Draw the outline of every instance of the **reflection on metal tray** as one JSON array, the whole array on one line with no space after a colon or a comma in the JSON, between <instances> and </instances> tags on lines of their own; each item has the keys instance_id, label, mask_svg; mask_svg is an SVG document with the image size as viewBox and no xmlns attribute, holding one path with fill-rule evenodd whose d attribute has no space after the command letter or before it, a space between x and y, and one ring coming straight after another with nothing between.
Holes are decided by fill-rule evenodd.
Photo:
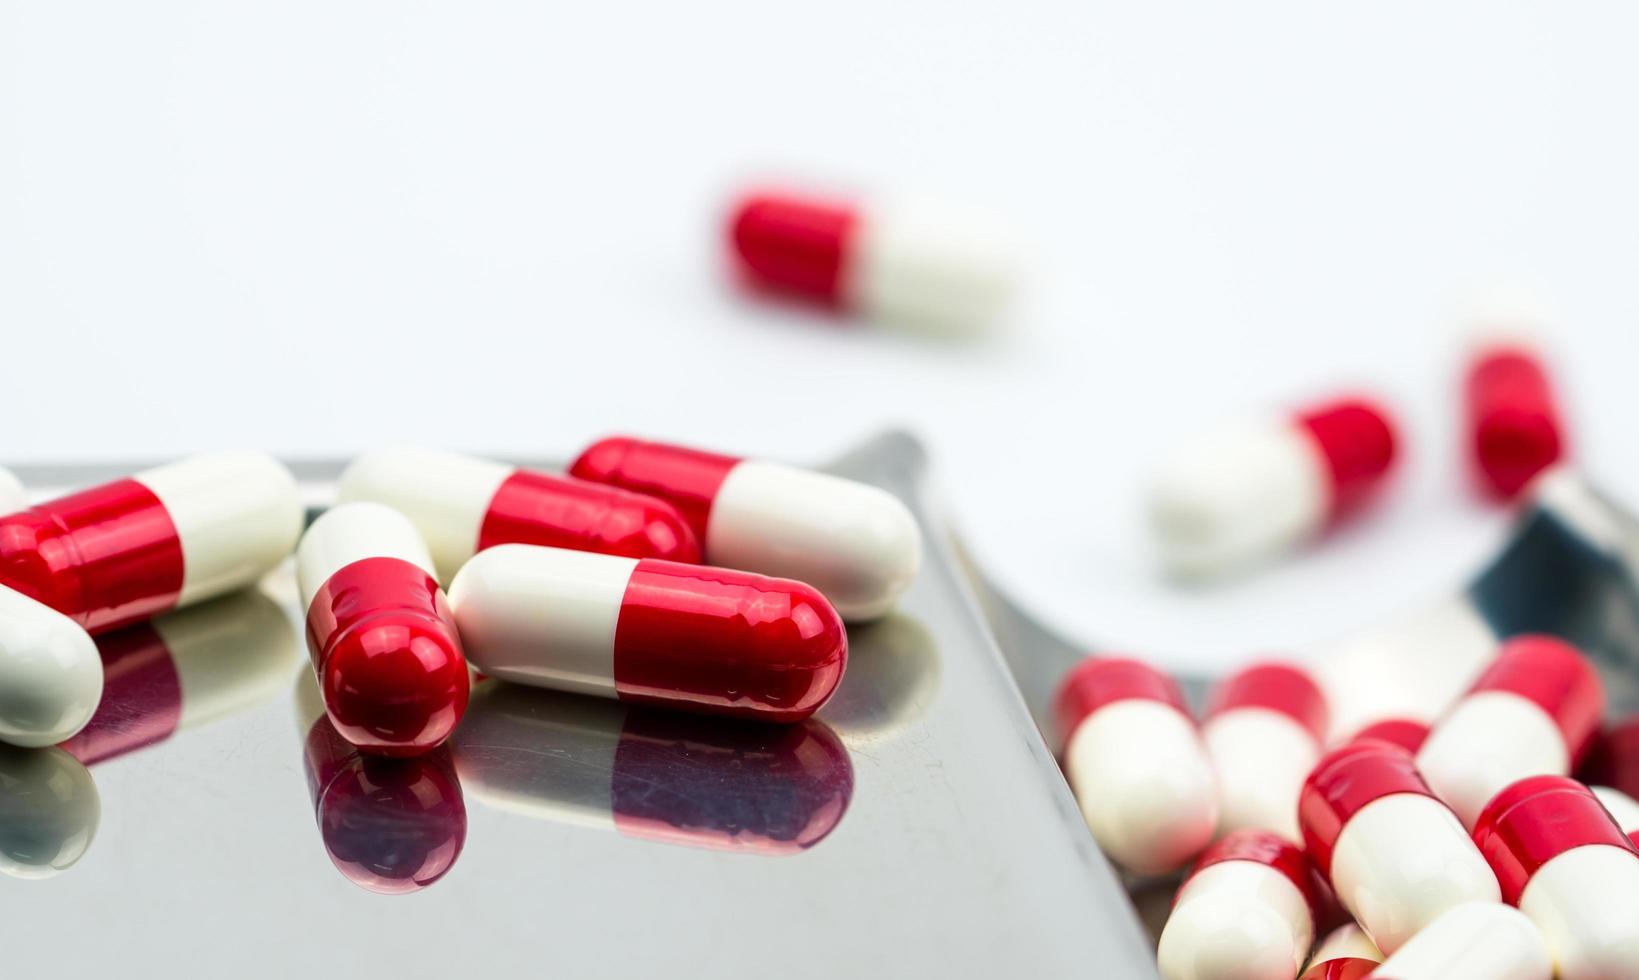
<instances>
[{"instance_id":1,"label":"reflection on metal tray","mask_svg":"<svg viewBox=\"0 0 1639 980\"><path fill-rule=\"evenodd\" d=\"M274 572L258 589L103 640L110 695L91 730L64 749L0 752L0 908L11 927L7 969L16 976L175 975L406 977L540 972L558 976L762 977L1155 976L1146 940L1116 877L1098 852L991 638L924 490L925 455L912 438L894 433L869 442L831 468L903 496L928 533L928 562L895 615L851 632L850 668L838 694L811 723L783 730L704 720L480 682L467 719L447 749L410 763L365 759L325 736L298 684L307 669L289 567ZM17 468L37 493L86 484L136 467ZM325 504L338 463L297 463L310 506Z\"/></svg>"}]
</instances>

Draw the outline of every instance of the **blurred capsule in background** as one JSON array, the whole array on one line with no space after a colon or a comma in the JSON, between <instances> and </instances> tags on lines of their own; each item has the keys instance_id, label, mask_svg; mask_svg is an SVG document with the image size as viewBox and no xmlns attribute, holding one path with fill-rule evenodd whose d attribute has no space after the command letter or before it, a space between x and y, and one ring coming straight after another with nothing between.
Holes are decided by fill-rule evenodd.
<instances>
[{"instance_id":1,"label":"blurred capsule in background","mask_svg":"<svg viewBox=\"0 0 1639 980\"><path fill-rule=\"evenodd\" d=\"M1382 953L1358 925L1352 921L1339 926L1318 943L1300 980L1365 980L1383 959Z\"/></svg>"},{"instance_id":2,"label":"blurred capsule in background","mask_svg":"<svg viewBox=\"0 0 1639 980\"><path fill-rule=\"evenodd\" d=\"M817 588L848 622L861 622L885 616L915 577L922 562L921 532L915 518L899 499L881 488L832 475L785 465L623 437L604 438L583 451L569 467L573 476L664 499L674 505L692 525L708 564L797 580Z\"/></svg>"},{"instance_id":3,"label":"blurred capsule in background","mask_svg":"<svg viewBox=\"0 0 1639 980\"><path fill-rule=\"evenodd\" d=\"M87 765L113 758L170 737L178 731L224 718L263 702L283 691L299 654L295 632L283 609L260 590L246 590L98 637L97 644L105 678L103 698L89 724L60 747Z\"/></svg>"},{"instance_id":4,"label":"blurred capsule in background","mask_svg":"<svg viewBox=\"0 0 1639 980\"><path fill-rule=\"evenodd\" d=\"M727 226L732 263L741 281L750 288L892 325L951 335L967 335L985 330L1004 317L1017 291L1019 258L1012 237L994 219L947 203L918 198L866 201L829 199L798 191L768 189L749 192L734 203Z\"/></svg>"},{"instance_id":5,"label":"blurred capsule in background","mask_svg":"<svg viewBox=\"0 0 1639 980\"><path fill-rule=\"evenodd\" d=\"M1305 669L1289 663L1263 662L1240 669L1219 683L1212 693L1201 732L1215 772L1218 789L1220 834L1246 829L1266 829L1294 842L1302 841L1297 819L1297 802L1304 781L1320 755L1328 724L1328 709L1323 694Z\"/></svg>"},{"instance_id":6,"label":"blurred capsule in background","mask_svg":"<svg viewBox=\"0 0 1639 980\"><path fill-rule=\"evenodd\" d=\"M0 873L19 879L46 879L76 864L90 846L100 821L100 797L87 767L57 747L27 748L0 745Z\"/></svg>"},{"instance_id":7,"label":"blurred capsule in background","mask_svg":"<svg viewBox=\"0 0 1639 980\"><path fill-rule=\"evenodd\" d=\"M447 745L410 759L366 755L341 736L326 715L313 674L303 671L298 678L295 696L298 727L303 736L304 769L323 845L334 866L351 882L371 892L387 895L409 894L431 886L447 874L463 850L467 829L467 815L461 786Z\"/></svg>"},{"instance_id":8,"label":"blurred capsule in background","mask_svg":"<svg viewBox=\"0 0 1639 980\"><path fill-rule=\"evenodd\" d=\"M1158 954L1160 970L1164 980L1289 980L1297 974L1318 931L1337 915L1334 901L1327 886L1300 847L1276 834L1262 830L1240 830L1223 837L1207 849L1178 892L1173 911L1160 938Z\"/></svg>"},{"instance_id":9,"label":"blurred capsule in background","mask_svg":"<svg viewBox=\"0 0 1639 980\"><path fill-rule=\"evenodd\" d=\"M1452 907L1422 929L1391 956L1371 976L1388 980L1549 980L1553 970L1541 936L1529 919L1513 908L1492 902L1469 902Z\"/></svg>"},{"instance_id":10,"label":"blurred capsule in background","mask_svg":"<svg viewBox=\"0 0 1639 980\"><path fill-rule=\"evenodd\" d=\"M1415 755L1426 741L1431 729L1427 723L1404 718L1391 718L1368 724L1345 741L1356 741L1372 739L1384 741L1397 746Z\"/></svg>"},{"instance_id":11,"label":"blurred capsule in background","mask_svg":"<svg viewBox=\"0 0 1639 980\"><path fill-rule=\"evenodd\" d=\"M1488 340L1475 345L1469 354L1463 388L1466 432L1472 468L1481 487L1490 495L1506 501L1515 498L1536 475L1562 459L1567 452L1564 422L1542 353L1526 339Z\"/></svg>"},{"instance_id":12,"label":"blurred capsule in background","mask_svg":"<svg viewBox=\"0 0 1639 980\"><path fill-rule=\"evenodd\" d=\"M843 820L853 793L853 768L842 742L819 720L783 726L679 715L572 695L533 690L485 679L476 687L471 711L452 743L462 784L482 802L515 813L558 823L594 827L641 839L694 847L767 855L795 854L820 844Z\"/></svg>"},{"instance_id":13,"label":"blurred capsule in background","mask_svg":"<svg viewBox=\"0 0 1639 980\"><path fill-rule=\"evenodd\" d=\"M22 484L12 472L0 466L0 514L7 514L24 508L27 503L27 497L25 489Z\"/></svg>"},{"instance_id":14,"label":"blurred capsule in background","mask_svg":"<svg viewBox=\"0 0 1639 980\"><path fill-rule=\"evenodd\" d=\"M849 664L835 696L824 706L824 721L840 734L854 740L885 738L905 729L929 707L937 694L942 663L931 632L918 620L903 613L894 613L878 621L849 629Z\"/></svg>"},{"instance_id":15,"label":"blurred capsule in background","mask_svg":"<svg viewBox=\"0 0 1639 980\"><path fill-rule=\"evenodd\" d=\"M1598 736L1588 758L1578 773L1578 778L1591 785L1609 786L1635 799L1639 799L1639 715L1634 715L1616 722Z\"/></svg>"},{"instance_id":16,"label":"blurred capsule in background","mask_svg":"<svg viewBox=\"0 0 1639 980\"><path fill-rule=\"evenodd\" d=\"M543 473L456 453L407 448L370 451L351 461L338 480L337 502L372 501L390 506L411 520L425 540L442 580L448 581L473 554L497 544L524 543L631 557L698 563L702 556L694 532L672 505L657 498L598 483Z\"/></svg>"},{"instance_id":17,"label":"blurred capsule in background","mask_svg":"<svg viewBox=\"0 0 1639 980\"><path fill-rule=\"evenodd\" d=\"M1577 781L1563 776L1532 776L1510 785L1489 802L1480 816L1472 837L1502 883L1503 900L1523 911L1541 933L1561 980L1632 980L1639 977L1639 852L1592 791Z\"/></svg>"},{"instance_id":18,"label":"blurred capsule in background","mask_svg":"<svg viewBox=\"0 0 1639 980\"><path fill-rule=\"evenodd\" d=\"M1449 805L1467 827L1472 828L1482 808L1501 790L1518 780L1533 775L1567 775L1581 761L1596 734L1604 709L1604 691L1594 665L1578 649L1552 636L1526 635L1505 640L1496 658L1475 681L1465 696L1435 725L1416 756L1417 767L1437 796Z\"/></svg>"},{"instance_id":19,"label":"blurred capsule in background","mask_svg":"<svg viewBox=\"0 0 1639 980\"><path fill-rule=\"evenodd\" d=\"M1060 759L1092 835L1110 860L1137 874L1161 874L1181 868L1210 842L1218 822L1216 785L1206 750L1176 681L1147 665L1132 659L1096 657L1082 661L1062 680L1053 705Z\"/></svg>"},{"instance_id":20,"label":"blurred capsule in background","mask_svg":"<svg viewBox=\"0 0 1639 980\"><path fill-rule=\"evenodd\" d=\"M1238 571L1280 553L1353 515L1378 491L1392 468L1398 451L1395 427L1383 406L1364 398L1348 398L1310 406L1287 418L1247 423L1199 435L1164 460L1150 487L1149 511L1163 562L1175 575L1203 578Z\"/></svg>"},{"instance_id":21,"label":"blurred capsule in background","mask_svg":"<svg viewBox=\"0 0 1639 980\"><path fill-rule=\"evenodd\" d=\"M426 546L410 520L391 508L371 501L339 504L318 517L303 535L297 549L297 578L307 626L307 642L326 709L338 732L362 750L383 755L408 756L429 751L449 737L467 706L470 680L461 640Z\"/></svg>"}]
</instances>

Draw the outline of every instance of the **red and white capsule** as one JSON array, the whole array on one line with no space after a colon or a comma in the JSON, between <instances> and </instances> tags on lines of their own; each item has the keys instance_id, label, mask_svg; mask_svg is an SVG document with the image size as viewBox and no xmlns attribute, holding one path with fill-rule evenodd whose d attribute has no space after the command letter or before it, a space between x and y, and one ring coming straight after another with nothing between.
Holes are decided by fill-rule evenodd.
<instances>
[{"instance_id":1,"label":"red and white capsule","mask_svg":"<svg viewBox=\"0 0 1639 980\"><path fill-rule=\"evenodd\" d=\"M85 633L97 634L249 585L288 555L301 529L302 511L293 477L283 466L265 454L228 452L198 456L0 516L0 739L27 746L50 744L70 737L90 719L101 693L101 671L95 647Z\"/></svg>"},{"instance_id":2,"label":"red and white capsule","mask_svg":"<svg viewBox=\"0 0 1639 980\"><path fill-rule=\"evenodd\" d=\"M102 700L88 725L60 746L88 766L170 738L179 731L203 725L245 710L283 691L297 654L297 641L289 620L279 605L259 590L247 590L107 634L96 640L105 680Z\"/></svg>"},{"instance_id":3,"label":"red and white capsule","mask_svg":"<svg viewBox=\"0 0 1639 980\"><path fill-rule=\"evenodd\" d=\"M1062 764L1093 837L1111 859L1135 873L1158 874L1178 869L1210 842L1219 819L1216 788L1210 760L1176 682L1148 665L1124 658L1091 658L1080 663L1062 681L1053 704Z\"/></svg>"},{"instance_id":4,"label":"red and white capsule","mask_svg":"<svg viewBox=\"0 0 1639 980\"><path fill-rule=\"evenodd\" d=\"M1306 781L1299 801L1299 819L1308 853L1328 879L1340 901L1383 952L1391 954L1447 909L1467 901L1497 901L1501 895L1496 878L1452 811L1433 794L1416 770L1411 754L1383 740L1354 741L1325 755Z\"/></svg>"},{"instance_id":5,"label":"red and white capsule","mask_svg":"<svg viewBox=\"0 0 1639 980\"><path fill-rule=\"evenodd\" d=\"M1302 840L1297 821L1297 801L1304 781L1320 756L1328 722L1328 708L1320 689L1305 670L1292 664L1270 662L1251 665L1226 678L1213 692L1201 733L1216 775L1219 804L1219 834L1249 828L1270 830L1293 842Z\"/></svg>"},{"instance_id":6,"label":"red and white capsule","mask_svg":"<svg viewBox=\"0 0 1639 980\"><path fill-rule=\"evenodd\" d=\"M983 329L998 320L1016 291L1016 260L1008 237L982 216L921 200L867 204L775 191L750 194L736 203L729 222L730 245L738 272L751 287L897 325L969 333Z\"/></svg>"},{"instance_id":7,"label":"red and white capsule","mask_svg":"<svg viewBox=\"0 0 1639 980\"><path fill-rule=\"evenodd\" d=\"M1553 637L1529 635L1509 639L1462 699L1434 727L1417 755L1417 767L1436 794L1452 808L1467 827L1472 827L1481 810L1502 789L1524 777L1535 775L1568 775L1582 758L1598 730L1604 709L1603 688L1594 665L1574 647Z\"/></svg>"},{"instance_id":8,"label":"red and white capsule","mask_svg":"<svg viewBox=\"0 0 1639 980\"><path fill-rule=\"evenodd\" d=\"M27 502L27 495L21 482L12 472L0 466L0 514L8 513L25 508Z\"/></svg>"},{"instance_id":9,"label":"red and white capsule","mask_svg":"<svg viewBox=\"0 0 1639 980\"><path fill-rule=\"evenodd\" d=\"M1474 831L1474 840L1501 882L1504 901L1518 906L1542 933L1559 976L1565 980L1632 980L1639 977L1639 852L1590 789L1576 781L1562 776L1533 776L1510 785L1486 806Z\"/></svg>"},{"instance_id":10,"label":"red and white capsule","mask_svg":"<svg viewBox=\"0 0 1639 980\"><path fill-rule=\"evenodd\" d=\"M302 538L297 550L297 577L306 618L307 640L326 711L339 733L360 750L377 754L403 756L424 754L442 743L454 729L468 703L470 678L455 623L424 542L407 518L383 504L356 502L336 506L319 517Z\"/></svg>"},{"instance_id":11,"label":"red and white capsule","mask_svg":"<svg viewBox=\"0 0 1639 980\"><path fill-rule=\"evenodd\" d=\"M626 556L698 563L702 556L694 532L673 506L659 499L607 485L543 473L460 454L416 449L393 449L366 453L352 462L338 480L338 501L372 501L393 507L412 521L424 538L438 570L445 581L478 551L503 543L532 544Z\"/></svg>"},{"instance_id":12,"label":"red and white capsule","mask_svg":"<svg viewBox=\"0 0 1639 980\"><path fill-rule=\"evenodd\" d=\"M1452 907L1414 936L1369 975L1376 980L1549 980L1553 970L1542 937L1528 918L1513 908L1493 902L1469 902Z\"/></svg>"},{"instance_id":13,"label":"red and white capsule","mask_svg":"<svg viewBox=\"0 0 1639 980\"><path fill-rule=\"evenodd\" d=\"M1241 830L1228 835L1209 847L1181 886L1158 944L1158 963L1164 980L1291 980L1300 968L1318 930L1334 912L1329 890L1301 849L1280 836L1263 830Z\"/></svg>"},{"instance_id":14,"label":"red and white capsule","mask_svg":"<svg viewBox=\"0 0 1639 980\"><path fill-rule=\"evenodd\" d=\"M1512 342L1482 344L1471 353L1464 385L1465 416L1472 462L1479 482L1488 493L1500 499L1512 499L1538 474L1560 460L1566 452L1565 427L1549 375L1540 353L1525 343Z\"/></svg>"},{"instance_id":15,"label":"red and white capsule","mask_svg":"<svg viewBox=\"0 0 1639 980\"><path fill-rule=\"evenodd\" d=\"M689 847L772 856L798 854L821 843L842 820L852 795L853 769L841 740L817 718L793 725L738 725L714 719L487 681L476 686L471 710L451 744L463 787L487 804L535 819L612 831L623 836Z\"/></svg>"},{"instance_id":16,"label":"red and white capsule","mask_svg":"<svg viewBox=\"0 0 1639 980\"><path fill-rule=\"evenodd\" d=\"M1351 921L1336 928L1317 945L1300 980L1365 980L1383 960L1383 955L1360 927Z\"/></svg>"},{"instance_id":17,"label":"red and white capsule","mask_svg":"<svg viewBox=\"0 0 1639 980\"><path fill-rule=\"evenodd\" d=\"M1163 463L1151 486L1150 513L1165 564L1179 575L1208 576L1233 570L1275 555L1351 516L1375 493L1391 470L1396 454L1396 435L1387 411L1366 399L1345 399L1312 406L1285 420L1252 423L1205 434L1181 447Z\"/></svg>"},{"instance_id":18,"label":"red and white capsule","mask_svg":"<svg viewBox=\"0 0 1639 980\"><path fill-rule=\"evenodd\" d=\"M918 572L922 554L921 535L915 519L898 499L880 488L814 471L628 438L607 438L588 448L571 465L572 476L660 498L674 505L696 532L707 563L806 582L818 589L848 622L861 622L885 615Z\"/></svg>"},{"instance_id":19,"label":"red and white capsule","mask_svg":"<svg viewBox=\"0 0 1639 980\"><path fill-rule=\"evenodd\" d=\"M726 569L523 545L501 545L478 554L463 567L450 586L451 606L474 666L486 676L520 683L689 710L778 722L797 722L811 715L834 693L847 663L847 638L842 622L823 596L806 584Z\"/></svg>"}]
</instances>

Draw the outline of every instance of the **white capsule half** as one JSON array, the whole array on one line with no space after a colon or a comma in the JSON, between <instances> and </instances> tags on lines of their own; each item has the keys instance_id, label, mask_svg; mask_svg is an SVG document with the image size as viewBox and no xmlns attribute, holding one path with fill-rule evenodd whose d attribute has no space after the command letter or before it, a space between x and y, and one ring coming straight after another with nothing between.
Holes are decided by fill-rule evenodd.
<instances>
[{"instance_id":1,"label":"white capsule half","mask_svg":"<svg viewBox=\"0 0 1639 980\"><path fill-rule=\"evenodd\" d=\"M0 467L0 514L8 514L23 509L27 506L27 495L21 482L7 469Z\"/></svg>"},{"instance_id":2,"label":"white capsule half","mask_svg":"<svg viewBox=\"0 0 1639 980\"><path fill-rule=\"evenodd\" d=\"M1553 971L1541 936L1529 919L1512 907L1492 902L1474 902L1455 906L1420 931L1391 956L1371 975L1386 980L1548 980Z\"/></svg>"},{"instance_id":3,"label":"white capsule half","mask_svg":"<svg viewBox=\"0 0 1639 980\"><path fill-rule=\"evenodd\" d=\"M1227 860L1199 870L1183 886L1160 938L1157 957L1164 980L1293 980L1313 939L1313 921L1303 894L1286 876L1270 866L1247 860Z\"/></svg>"},{"instance_id":4,"label":"white capsule half","mask_svg":"<svg viewBox=\"0 0 1639 980\"><path fill-rule=\"evenodd\" d=\"M184 560L182 589L176 605L184 606L250 585L290 554L300 536L304 515L295 479L288 469L268 454L249 451L228 451L198 455L136 474L133 478L146 487L160 500L176 529Z\"/></svg>"},{"instance_id":5,"label":"white capsule half","mask_svg":"<svg viewBox=\"0 0 1639 980\"><path fill-rule=\"evenodd\" d=\"M1636 980L1639 976L1639 853L1601 843L1572 848L1552 858L1535 872L1519 897L1519 907L1541 932L1561 980Z\"/></svg>"},{"instance_id":6,"label":"white capsule half","mask_svg":"<svg viewBox=\"0 0 1639 980\"><path fill-rule=\"evenodd\" d=\"M74 735L90 720L101 698L103 686L102 668L96 645L88 633L68 617L12 589L0 585L0 741L24 747L51 746Z\"/></svg>"},{"instance_id":7,"label":"white capsule half","mask_svg":"<svg viewBox=\"0 0 1639 980\"><path fill-rule=\"evenodd\" d=\"M1089 828L1103 850L1122 867L1143 874L1163 873L1178 868L1211 841L1217 822L1216 786L1212 769L1193 722L1175 707L1158 701L1133 698L1104 705L1077 725L1065 749L1065 768Z\"/></svg>"},{"instance_id":8,"label":"white capsule half","mask_svg":"<svg viewBox=\"0 0 1639 980\"><path fill-rule=\"evenodd\" d=\"M1452 812L1433 797L1402 793L1379 798L1359 810L1342 830L1334 846L1330 879L1339 898L1384 953L1393 953L1446 910L1468 901L1501 901L1497 879Z\"/></svg>"},{"instance_id":9,"label":"white capsule half","mask_svg":"<svg viewBox=\"0 0 1639 980\"><path fill-rule=\"evenodd\" d=\"M1417 755L1417 766L1433 791L1456 813L1466 827L1472 828L1486 804L1501 790L1519 779L1538 774L1563 774L1569 771L1570 756L1554 721L1536 704L1506 691L1486 691L1467 696L1433 728Z\"/></svg>"},{"instance_id":10,"label":"white capsule half","mask_svg":"<svg viewBox=\"0 0 1639 980\"><path fill-rule=\"evenodd\" d=\"M481 528L490 504L500 487L515 471L515 467L454 453L408 448L370 452L357 457L343 472L337 484L337 502L372 501L387 504L407 517L418 528L438 569L447 580L476 552Z\"/></svg>"},{"instance_id":11,"label":"white capsule half","mask_svg":"<svg viewBox=\"0 0 1639 980\"><path fill-rule=\"evenodd\" d=\"M1297 801L1304 780L1320 756L1320 747L1310 733L1286 714L1259 708L1241 708L1209 719L1202 727L1202 737L1216 773L1220 803L1220 834L1246 828L1267 829L1295 842L1300 840L1297 816Z\"/></svg>"},{"instance_id":12,"label":"white capsule half","mask_svg":"<svg viewBox=\"0 0 1639 980\"><path fill-rule=\"evenodd\" d=\"M703 548L710 563L808 583L821 592L848 622L870 621L886 614L916 575L922 560L921 534L912 515L898 499L880 488L823 473L748 459L732 467L713 500Z\"/></svg>"},{"instance_id":13,"label":"white capsule half","mask_svg":"<svg viewBox=\"0 0 1639 980\"><path fill-rule=\"evenodd\" d=\"M368 558L394 558L414 565L435 577L434 563L420 534L408 518L386 505L370 502L353 502L333 507L317 518L302 537L297 550L296 569L301 605L304 610L310 608L317 592L341 569Z\"/></svg>"},{"instance_id":14,"label":"white capsule half","mask_svg":"<svg viewBox=\"0 0 1639 980\"><path fill-rule=\"evenodd\" d=\"M1018 282L1018 257L1010 242L1010 234L987 216L939 202L910 198L871 206L860 222L853 263L844 270L845 302L874 319L915 329L931 329L958 334L975 334L998 320L1012 300Z\"/></svg>"},{"instance_id":15,"label":"white capsule half","mask_svg":"<svg viewBox=\"0 0 1639 980\"><path fill-rule=\"evenodd\" d=\"M89 848L100 822L100 797L88 769L67 753L55 747L28 749L0 746L0 873L19 879L40 879L50 877L74 865Z\"/></svg>"},{"instance_id":16,"label":"white capsule half","mask_svg":"<svg viewBox=\"0 0 1639 980\"><path fill-rule=\"evenodd\" d=\"M1312 444L1297 427L1276 422L1246 423L1189 441L1164 462L1151 487L1150 513L1164 562L1173 573L1193 577L1212 576L1284 551L1322 526L1328 508L1324 463Z\"/></svg>"}]
</instances>

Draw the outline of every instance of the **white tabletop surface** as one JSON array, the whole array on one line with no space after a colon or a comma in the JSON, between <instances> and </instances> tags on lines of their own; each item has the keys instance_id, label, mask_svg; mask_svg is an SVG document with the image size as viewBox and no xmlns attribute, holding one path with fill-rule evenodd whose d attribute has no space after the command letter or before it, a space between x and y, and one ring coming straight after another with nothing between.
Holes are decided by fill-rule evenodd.
<instances>
[{"instance_id":1,"label":"white tabletop surface","mask_svg":"<svg viewBox=\"0 0 1639 980\"><path fill-rule=\"evenodd\" d=\"M1464 479L1455 412L1461 312L1496 287L1528 293L1544 308L1579 457L1605 485L1639 502L1639 291L1639 137L1631 122L1639 75L1631 5L1385 3L1355 10L1299 2L1177 5L838 2L800 8L739 4L294 3L0 4L0 371L12 412L0 446L4 461L166 456L236 444L307 456L409 441L501 453L567 455L596 435L620 430L794 460L820 460L874 429L903 424L927 438L955 522L1003 583L1074 635L1184 665L1213 666L1342 634L1456 586L1498 541L1504 515L1478 502ZM721 274L720 211L737 185L773 175L866 192L934 191L1007 214L1034 256L1027 301L1006 328L980 343L942 344L741 299ZM1229 586L1179 591L1159 577L1140 516L1145 473L1163 447L1220 416L1269 411L1355 384L1379 391L1399 409L1409 448L1397 485L1371 517L1293 561Z\"/></svg>"}]
</instances>

